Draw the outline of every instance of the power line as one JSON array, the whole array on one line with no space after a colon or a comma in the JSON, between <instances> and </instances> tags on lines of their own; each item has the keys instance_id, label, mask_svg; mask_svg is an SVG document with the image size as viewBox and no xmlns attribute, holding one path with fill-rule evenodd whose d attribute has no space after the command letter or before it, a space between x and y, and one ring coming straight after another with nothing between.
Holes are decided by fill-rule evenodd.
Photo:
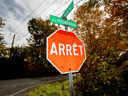
<instances>
[{"instance_id":1,"label":"power line","mask_svg":"<svg viewBox=\"0 0 128 96\"><path fill-rule=\"evenodd\" d=\"M75 5L81 2L82 1L84 0L80 0L73 5ZM64 12L66 10L63 10L63 11L57 14L56 16L57 16Z\"/></svg>"},{"instance_id":2,"label":"power line","mask_svg":"<svg viewBox=\"0 0 128 96\"><path fill-rule=\"evenodd\" d=\"M46 10L48 9L48 7L49 7L58 0L54 0L56 1L52 2L52 4L51 4L46 8L40 13L34 18L36 18L37 17ZM24 27L26 27L27 23L25 26L21 28L17 33L19 33L23 28L24 30Z\"/></svg>"},{"instance_id":3,"label":"power line","mask_svg":"<svg viewBox=\"0 0 128 96\"><path fill-rule=\"evenodd\" d=\"M54 2L53 2L47 7L36 16L35 19L37 17L46 10L56 2L58 0L54 0ZM21 30L16 33L19 33L23 28L24 30L24 28L27 24L21 29ZM16 42L16 41L15 40L15 42Z\"/></svg>"},{"instance_id":4,"label":"power line","mask_svg":"<svg viewBox=\"0 0 128 96\"><path fill-rule=\"evenodd\" d=\"M14 30L18 28L30 15L36 10L40 7L38 6L40 6L46 1L44 0L41 4L36 7L25 19L13 30L14 33ZM16 35L18 33L17 31ZM11 31L11 33L12 33L12 32ZM8 39L8 38L7 37L7 39Z\"/></svg>"},{"instance_id":5,"label":"power line","mask_svg":"<svg viewBox=\"0 0 128 96\"><path fill-rule=\"evenodd\" d=\"M20 37L17 41L24 37L25 36L29 34L29 33L26 34ZM15 42L16 42L16 41L15 40Z\"/></svg>"},{"instance_id":6,"label":"power line","mask_svg":"<svg viewBox=\"0 0 128 96\"><path fill-rule=\"evenodd\" d=\"M13 36L10 34L12 33L8 34L7 39L6 38L5 43L6 41L9 37L10 36ZM5 36L4 35L4 37L5 37ZM12 37L10 37L10 38L11 38Z\"/></svg>"},{"instance_id":7,"label":"power line","mask_svg":"<svg viewBox=\"0 0 128 96\"><path fill-rule=\"evenodd\" d=\"M58 8L51 13L52 14L53 13L62 7L70 1L68 0L68 1L63 4L64 5L59 6L59 8ZM45 18L50 15L50 14L45 17Z\"/></svg>"},{"instance_id":8,"label":"power line","mask_svg":"<svg viewBox=\"0 0 128 96\"><path fill-rule=\"evenodd\" d=\"M36 9L35 9L23 20L14 30L20 26L32 13L40 7L38 6L40 6L46 1L44 0L41 4L36 7ZM13 30L13 32L14 32L14 31ZM17 33L16 32L16 34L17 34Z\"/></svg>"},{"instance_id":9,"label":"power line","mask_svg":"<svg viewBox=\"0 0 128 96\"><path fill-rule=\"evenodd\" d=\"M58 8L52 12L52 13L59 9L60 8L64 5L70 1L68 1L66 2ZM29 33L26 34L20 37L21 38L15 41L16 42L22 38L29 34ZM80 0L73 5L75 5L81 2L82 1L84 0ZM58 0L55 1L51 4L50 5L50 6L48 6L45 10L49 8L48 7L50 7L52 4L56 2ZM56 16L60 15L61 13L65 11L64 9L63 11L62 11L58 14ZM41 13L36 16L37 17L43 12L44 12L44 9ZM49 15L50 15L50 14L49 13ZM47 17L47 16L46 15L46 17ZM20 29L20 31L21 31L21 30Z\"/></svg>"},{"instance_id":10,"label":"power line","mask_svg":"<svg viewBox=\"0 0 128 96\"><path fill-rule=\"evenodd\" d=\"M81 2L82 1L84 0L80 0L73 5L75 5Z\"/></svg>"},{"instance_id":11,"label":"power line","mask_svg":"<svg viewBox=\"0 0 128 96\"><path fill-rule=\"evenodd\" d=\"M28 32L27 34L26 34L21 37L19 37L21 38L15 41L15 42L19 40L25 36L29 34ZM84 0L80 0L73 5L75 5L81 2L82 1ZM57 16L63 12L66 10L61 11L58 15L57 13ZM56 11L57 10L59 9L57 9L52 12L52 13ZM63 6L65 4L64 2ZM66 1L66 3L67 3L67 2ZM59 6L59 8L60 8L60 7ZM46 15L46 17L47 17L47 16Z\"/></svg>"},{"instance_id":12,"label":"power line","mask_svg":"<svg viewBox=\"0 0 128 96\"><path fill-rule=\"evenodd\" d=\"M48 9L48 7L49 7L58 0L55 0L55 1L46 8L34 18L38 17L42 12L43 12ZM18 33L23 29L25 29L23 28L27 25L27 23L24 27L19 30L16 34Z\"/></svg>"},{"instance_id":13,"label":"power line","mask_svg":"<svg viewBox=\"0 0 128 96\"><path fill-rule=\"evenodd\" d=\"M49 6L36 16L37 17L47 9L53 4L58 0L56 0L49 5Z\"/></svg>"},{"instance_id":14,"label":"power line","mask_svg":"<svg viewBox=\"0 0 128 96\"><path fill-rule=\"evenodd\" d=\"M51 15L53 13L62 7L70 1L68 0L68 1L63 4L64 5L59 6L59 8L55 9L52 13L51 11ZM24 36L22 33L23 36L19 38L22 38ZM45 18L50 15L50 14L45 17ZM28 33L26 34L25 35L26 36L28 34L30 34ZM15 42L19 40L21 39L16 40ZM37 16L36 15L36 17L37 17ZM26 25L25 24L25 26L26 26Z\"/></svg>"}]
</instances>

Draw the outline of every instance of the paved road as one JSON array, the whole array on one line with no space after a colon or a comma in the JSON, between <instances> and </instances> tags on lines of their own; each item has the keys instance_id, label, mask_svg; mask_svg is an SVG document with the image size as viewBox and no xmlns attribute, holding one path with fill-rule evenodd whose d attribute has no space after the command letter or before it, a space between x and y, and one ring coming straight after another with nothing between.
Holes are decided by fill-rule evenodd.
<instances>
[{"instance_id":1,"label":"paved road","mask_svg":"<svg viewBox=\"0 0 128 96\"><path fill-rule=\"evenodd\" d=\"M8 80L4 80L0 81L0 96L24 96L29 92L33 90L39 85L43 85L47 83L52 82L59 80L62 80L68 78L68 75L61 75L57 76L49 77L44 77L30 78L20 79Z\"/></svg>"}]
</instances>

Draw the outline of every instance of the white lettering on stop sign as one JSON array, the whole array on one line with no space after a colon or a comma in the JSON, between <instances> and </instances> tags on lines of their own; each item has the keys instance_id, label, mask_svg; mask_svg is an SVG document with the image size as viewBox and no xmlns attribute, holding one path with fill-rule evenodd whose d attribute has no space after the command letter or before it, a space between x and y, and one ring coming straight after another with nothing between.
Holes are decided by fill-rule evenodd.
<instances>
[{"instance_id":1,"label":"white lettering on stop sign","mask_svg":"<svg viewBox=\"0 0 128 96\"><path fill-rule=\"evenodd\" d=\"M53 41L52 46L50 51L50 55L54 54L58 55L58 53L59 52L59 55L63 54L64 55L72 55L70 56L75 55L83 55L82 51L82 47L84 46L80 45L75 44L77 43L73 43L73 45L65 44L67 45L65 45L61 43L57 44L59 45L56 47L56 45ZM80 53L76 53L77 50L76 47L79 47L80 51ZM57 50L57 48L58 46L59 50L58 52ZM70 51L73 50L73 53ZM66 48L66 52L64 51Z\"/></svg>"}]
</instances>

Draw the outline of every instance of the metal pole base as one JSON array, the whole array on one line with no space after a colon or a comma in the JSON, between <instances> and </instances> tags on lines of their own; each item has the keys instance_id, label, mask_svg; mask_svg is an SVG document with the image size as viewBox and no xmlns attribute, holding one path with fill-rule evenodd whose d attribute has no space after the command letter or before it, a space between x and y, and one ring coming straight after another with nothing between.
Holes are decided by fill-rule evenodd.
<instances>
[{"instance_id":1,"label":"metal pole base","mask_svg":"<svg viewBox=\"0 0 128 96\"><path fill-rule=\"evenodd\" d=\"M73 79L72 72L69 73L69 78L70 90L70 96L74 96L74 92Z\"/></svg>"}]
</instances>

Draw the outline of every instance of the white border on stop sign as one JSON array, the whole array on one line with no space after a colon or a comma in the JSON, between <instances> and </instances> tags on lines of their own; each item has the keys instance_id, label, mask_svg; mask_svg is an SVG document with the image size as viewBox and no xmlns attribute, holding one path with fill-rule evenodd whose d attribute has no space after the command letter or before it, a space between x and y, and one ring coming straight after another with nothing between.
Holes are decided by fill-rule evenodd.
<instances>
[{"instance_id":1,"label":"white border on stop sign","mask_svg":"<svg viewBox=\"0 0 128 96\"><path fill-rule=\"evenodd\" d=\"M46 57L49 62L62 74L66 74L71 73L79 72L79 71L84 63L87 58L86 55L85 45L83 41L76 35L77 34L73 32L68 30L63 30L66 31L71 32L75 34L77 37L77 39L78 37L80 41L84 44L85 58L82 63L78 70L78 71L74 71L66 72L62 73L52 62L48 59L48 38L58 31L58 30L62 30L64 29L60 29L60 28L54 32L47 37L46 40Z\"/></svg>"}]
</instances>

